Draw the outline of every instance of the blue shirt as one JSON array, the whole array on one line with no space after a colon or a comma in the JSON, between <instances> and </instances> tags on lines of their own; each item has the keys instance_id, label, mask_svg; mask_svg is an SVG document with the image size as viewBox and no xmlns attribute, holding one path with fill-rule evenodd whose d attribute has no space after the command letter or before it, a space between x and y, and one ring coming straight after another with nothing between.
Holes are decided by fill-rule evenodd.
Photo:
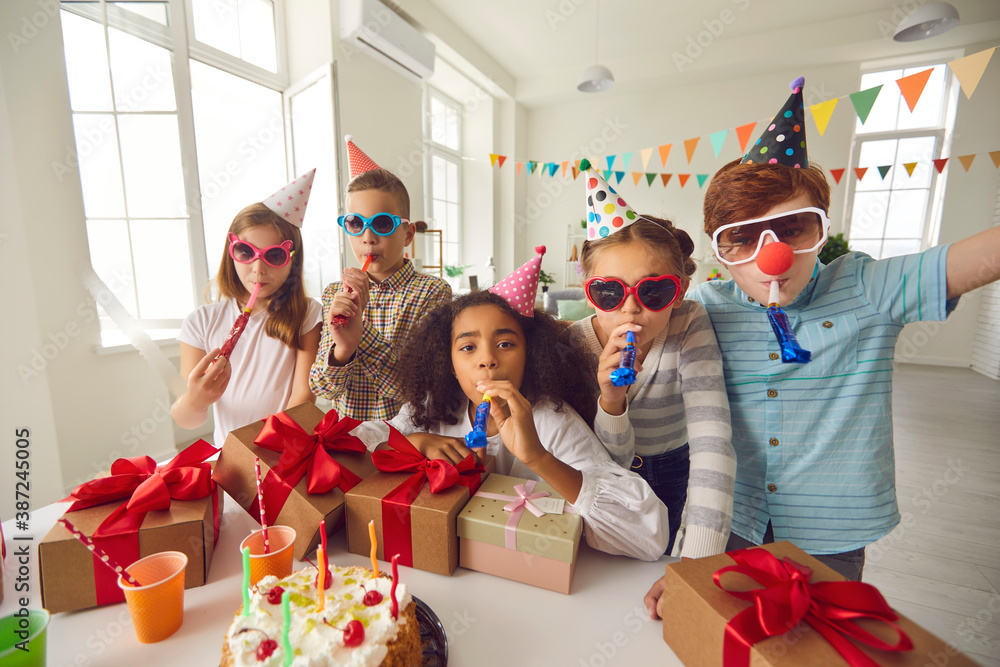
<instances>
[{"instance_id":1,"label":"blue shirt","mask_svg":"<svg viewBox=\"0 0 1000 667\"><path fill-rule=\"evenodd\" d=\"M770 519L776 540L789 540L810 554L833 554L864 547L889 533L900 520L896 499L891 407L892 367L896 340L904 324L924 320L944 320L955 304L946 300L946 245L919 254L876 260L862 253L848 253L825 266L819 262L810 283L785 310L800 345L812 353L812 360L804 364L782 364L779 347L766 315L766 307L745 294L733 280L706 282L685 297L701 302L710 315L723 356L723 367L732 415L732 440L737 456L732 533L760 545Z\"/></svg>"}]
</instances>

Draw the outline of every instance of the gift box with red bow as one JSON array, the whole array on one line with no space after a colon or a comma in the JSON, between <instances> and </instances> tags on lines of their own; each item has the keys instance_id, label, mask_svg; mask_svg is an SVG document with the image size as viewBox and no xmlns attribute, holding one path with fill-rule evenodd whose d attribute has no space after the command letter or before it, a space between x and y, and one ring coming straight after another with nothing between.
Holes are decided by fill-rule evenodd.
<instances>
[{"instance_id":1,"label":"gift box with red bow","mask_svg":"<svg viewBox=\"0 0 1000 667\"><path fill-rule=\"evenodd\" d=\"M495 474L491 474L483 483L458 516L460 566L566 594L570 592L582 531L582 518L546 483Z\"/></svg>"},{"instance_id":2,"label":"gift box with red bow","mask_svg":"<svg viewBox=\"0 0 1000 667\"><path fill-rule=\"evenodd\" d=\"M119 459L112 464L110 474L80 485L63 501L71 502L66 518L120 564L127 566L142 557L163 551L182 551L188 558L184 586L191 588L205 584L218 536L224 495L212 480L211 464L206 461L219 450L200 439L166 463L158 465L148 456ZM58 522L39 544L38 551L42 604L51 613L82 609L124 601L124 596L117 584L117 576Z\"/></svg>"},{"instance_id":3,"label":"gift box with red bow","mask_svg":"<svg viewBox=\"0 0 1000 667\"><path fill-rule=\"evenodd\" d=\"M875 587L859 582L846 582L841 575L786 541L667 565L662 601L663 633L665 640L683 664L734 667L773 665L877 667L881 665L948 665L952 667L971 667L977 664L914 622L894 612Z\"/></svg>"},{"instance_id":4,"label":"gift box with red bow","mask_svg":"<svg viewBox=\"0 0 1000 667\"><path fill-rule=\"evenodd\" d=\"M458 566L457 516L489 472L495 469L495 460L488 455L482 463L471 454L456 466L447 461L427 459L399 432L390 427L389 449L376 451L371 455L377 471L347 493L348 550L367 557L370 553L369 521L373 519L378 543L377 558L390 561L394 554L400 554L398 564L450 576Z\"/></svg>"},{"instance_id":5,"label":"gift box with red bow","mask_svg":"<svg viewBox=\"0 0 1000 667\"><path fill-rule=\"evenodd\" d=\"M259 456L266 518L269 525L283 525L293 527L297 533L292 554L301 561L320 544L320 521L324 519L328 534L333 532L340 526L346 493L374 470L369 452L361 440L349 434L360 422L354 419L338 417L335 409L325 413L313 404L306 403L233 431L227 436L213 477L224 490L258 522L259 511L254 458Z\"/></svg>"}]
</instances>

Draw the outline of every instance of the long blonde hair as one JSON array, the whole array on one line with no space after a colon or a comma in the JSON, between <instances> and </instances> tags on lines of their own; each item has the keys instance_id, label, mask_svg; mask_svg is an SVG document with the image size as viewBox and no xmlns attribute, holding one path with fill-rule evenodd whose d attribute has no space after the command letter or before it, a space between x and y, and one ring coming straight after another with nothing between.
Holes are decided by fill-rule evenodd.
<instances>
[{"instance_id":1,"label":"long blonde hair","mask_svg":"<svg viewBox=\"0 0 1000 667\"><path fill-rule=\"evenodd\" d=\"M300 230L283 219L261 203L254 203L241 210L230 225L229 231L237 236L246 229L261 226L271 226L283 240L292 240L294 252L291 257L291 270L285 281L271 297L268 303L268 317L265 327L265 333L294 349L300 349L300 329L308 309L308 301L303 280L303 246ZM242 303L250 297L237 274L233 260L229 254L228 235L216 280L220 298L232 298Z\"/></svg>"}]
</instances>

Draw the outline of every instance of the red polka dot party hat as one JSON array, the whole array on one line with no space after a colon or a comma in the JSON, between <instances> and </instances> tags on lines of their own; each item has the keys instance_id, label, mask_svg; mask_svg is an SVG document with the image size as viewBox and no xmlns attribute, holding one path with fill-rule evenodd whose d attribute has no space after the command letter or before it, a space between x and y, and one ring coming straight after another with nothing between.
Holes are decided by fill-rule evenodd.
<instances>
[{"instance_id":1,"label":"red polka dot party hat","mask_svg":"<svg viewBox=\"0 0 1000 667\"><path fill-rule=\"evenodd\" d=\"M352 135L346 135L345 140L348 151L348 158L351 180L363 173L371 170L380 169L378 165L354 143Z\"/></svg>"},{"instance_id":2,"label":"red polka dot party hat","mask_svg":"<svg viewBox=\"0 0 1000 667\"><path fill-rule=\"evenodd\" d=\"M740 163L781 164L795 168L804 168L808 167L802 90L804 85L804 77L798 77L789 85L793 92L768 126L742 159Z\"/></svg>"},{"instance_id":3,"label":"red polka dot party hat","mask_svg":"<svg viewBox=\"0 0 1000 667\"><path fill-rule=\"evenodd\" d=\"M546 246L539 246L534 248L537 254L508 276L488 290L502 297L520 314L527 317L533 317L542 257L546 251Z\"/></svg>"},{"instance_id":4,"label":"red polka dot party hat","mask_svg":"<svg viewBox=\"0 0 1000 667\"><path fill-rule=\"evenodd\" d=\"M301 228L310 194L316 169L314 168L286 185L263 201L262 203L292 225Z\"/></svg>"},{"instance_id":5,"label":"red polka dot party hat","mask_svg":"<svg viewBox=\"0 0 1000 667\"><path fill-rule=\"evenodd\" d=\"M591 167L587 167L585 181L587 204L587 240L592 241L604 238L620 230L636 221L639 217L623 198L619 196L613 188Z\"/></svg>"}]
</instances>

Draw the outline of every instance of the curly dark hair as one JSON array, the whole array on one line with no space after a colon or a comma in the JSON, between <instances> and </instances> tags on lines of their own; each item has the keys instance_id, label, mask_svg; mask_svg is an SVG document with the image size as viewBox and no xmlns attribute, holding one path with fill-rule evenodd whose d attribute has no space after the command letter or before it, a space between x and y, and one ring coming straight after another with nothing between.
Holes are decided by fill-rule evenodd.
<instances>
[{"instance_id":1,"label":"curly dark hair","mask_svg":"<svg viewBox=\"0 0 1000 667\"><path fill-rule=\"evenodd\" d=\"M454 414L466 400L452 367L451 356L452 325L456 317L467 308L486 305L496 306L515 319L523 331L526 342L525 373L519 392L533 404L546 398L554 403L557 411L562 411L563 404L569 404L592 428L597 404L596 359L587 352L581 339L544 311L535 308L533 319L518 313L500 296L488 291L476 291L439 306L425 315L410 332L396 367L400 380L399 395L413 407L412 422L419 427L434 430L439 423L457 424Z\"/></svg>"}]
</instances>

